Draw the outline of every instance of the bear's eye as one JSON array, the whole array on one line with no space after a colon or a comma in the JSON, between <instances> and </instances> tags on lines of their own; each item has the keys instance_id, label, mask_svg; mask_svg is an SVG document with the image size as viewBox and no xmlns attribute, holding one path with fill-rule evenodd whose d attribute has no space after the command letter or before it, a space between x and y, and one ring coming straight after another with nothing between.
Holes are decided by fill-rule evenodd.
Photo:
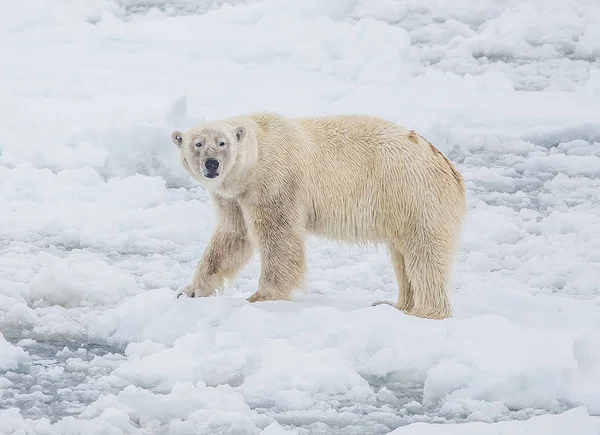
<instances>
[{"instance_id":1,"label":"bear's eye","mask_svg":"<svg viewBox=\"0 0 600 435\"><path fill-rule=\"evenodd\" d=\"M200 142L198 142L194 145L198 148L202 147L202 143Z\"/></svg>"},{"instance_id":2,"label":"bear's eye","mask_svg":"<svg viewBox=\"0 0 600 435\"><path fill-rule=\"evenodd\" d=\"M227 144L223 141L220 141L219 146L221 147L223 147Z\"/></svg>"}]
</instances>

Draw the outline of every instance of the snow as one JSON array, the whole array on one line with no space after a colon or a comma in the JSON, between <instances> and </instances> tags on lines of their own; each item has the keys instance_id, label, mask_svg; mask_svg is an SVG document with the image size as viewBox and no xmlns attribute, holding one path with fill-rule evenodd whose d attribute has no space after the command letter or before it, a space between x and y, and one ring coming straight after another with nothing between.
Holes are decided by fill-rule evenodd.
<instances>
[{"instance_id":1,"label":"snow","mask_svg":"<svg viewBox=\"0 0 600 435\"><path fill-rule=\"evenodd\" d=\"M0 82L0 263L0 434L80 434L389 434L600 434L600 218L600 6L590 1L461 0L453 4L431 0L237 1L146 0L34 1L7 4L0 19ZM291 116L347 112L378 114L417 130L448 155L466 177L470 211L453 272L454 317L441 322L409 317L387 306L370 307L374 300L396 298L396 280L384 249L345 246L314 238L309 239L309 293L296 295L293 302L246 303L258 282L259 264L256 257L225 295L207 299L174 298L177 290L188 282L216 223L208 197L180 168L169 134L204 119L213 119L254 110L276 110Z\"/></svg>"},{"instance_id":2,"label":"snow","mask_svg":"<svg viewBox=\"0 0 600 435\"><path fill-rule=\"evenodd\" d=\"M598 423L594 421L582 406L565 412L559 415L548 415L536 416L527 421L522 422L512 421L503 421L494 425L490 425L480 422L462 425L427 425L423 423L417 423L393 431L389 435L412 435L425 433L429 435L452 435L456 434L465 435L503 435L507 434L514 435L542 434L547 435L560 435L574 431L579 434L586 435L598 435Z\"/></svg>"}]
</instances>

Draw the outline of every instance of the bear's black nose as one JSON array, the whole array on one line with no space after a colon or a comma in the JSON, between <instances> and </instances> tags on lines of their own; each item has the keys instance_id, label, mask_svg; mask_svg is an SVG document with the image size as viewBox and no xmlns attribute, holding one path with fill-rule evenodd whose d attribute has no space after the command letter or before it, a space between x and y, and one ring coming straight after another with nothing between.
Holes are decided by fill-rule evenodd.
<instances>
[{"instance_id":1,"label":"bear's black nose","mask_svg":"<svg viewBox=\"0 0 600 435\"><path fill-rule=\"evenodd\" d=\"M219 166L219 162L215 159L212 158L208 159L207 159L205 163L205 166L207 170L212 172L217 170Z\"/></svg>"}]
</instances>

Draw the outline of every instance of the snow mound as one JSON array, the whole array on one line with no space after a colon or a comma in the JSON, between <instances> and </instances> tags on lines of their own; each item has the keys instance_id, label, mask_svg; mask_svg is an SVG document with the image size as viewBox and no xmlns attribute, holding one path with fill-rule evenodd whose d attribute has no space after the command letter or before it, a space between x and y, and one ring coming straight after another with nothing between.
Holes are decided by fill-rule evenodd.
<instances>
[{"instance_id":1,"label":"snow mound","mask_svg":"<svg viewBox=\"0 0 600 435\"><path fill-rule=\"evenodd\" d=\"M27 363L30 359L29 354L20 347L13 345L4 338L4 335L0 331L0 372L16 369L20 365ZM0 385L2 382L2 378L0 378Z\"/></svg>"},{"instance_id":2,"label":"snow mound","mask_svg":"<svg viewBox=\"0 0 600 435\"><path fill-rule=\"evenodd\" d=\"M416 423L412 425L394 430L389 435L495 435L502 435L506 434L517 435L542 434L547 435L562 435L576 430L579 435L597 435L600 431L600 417L591 417L584 408L577 408L558 415L545 415L533 417L529 420L524 422L510 421L504 421L491 425L480 422L455 425L429 425L422 423Z\"/></svg>"}]
</instances>

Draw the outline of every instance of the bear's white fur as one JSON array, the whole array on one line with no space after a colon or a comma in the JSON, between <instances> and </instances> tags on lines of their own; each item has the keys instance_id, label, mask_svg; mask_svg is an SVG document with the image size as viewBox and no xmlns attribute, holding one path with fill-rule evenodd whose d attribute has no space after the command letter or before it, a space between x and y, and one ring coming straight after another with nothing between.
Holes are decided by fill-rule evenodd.
<instances>
[{"instance_id":1,"label":"bear's white fur","mask_svg":"<svg viewBox=\"0 0 600 435\"><path fill-rule=\"evenodd\" d=\"M302 118L289 118L273 113L254 113L195 126L185 133L173 131L172 140L178 148L181 165L210 195L218 213L218 225L196 269L193 281L180 292L192 297L213 295L249 261L256 248L261 255L261 267L258 289L249 301L289 299L293 290L303 285L305 274L305 237L310 234L350 243L383 243L389 251L399 286L398 302L378 301L394 306L408 314L425 318L442 319L452 316L449 289L452 261L466 212L465 189L462 177L449 160L429 142L415 132L381 118L358 115L348 115ZM212 161L212 172L206 169L208 159Z\"/></svg>"}]
</instances>

